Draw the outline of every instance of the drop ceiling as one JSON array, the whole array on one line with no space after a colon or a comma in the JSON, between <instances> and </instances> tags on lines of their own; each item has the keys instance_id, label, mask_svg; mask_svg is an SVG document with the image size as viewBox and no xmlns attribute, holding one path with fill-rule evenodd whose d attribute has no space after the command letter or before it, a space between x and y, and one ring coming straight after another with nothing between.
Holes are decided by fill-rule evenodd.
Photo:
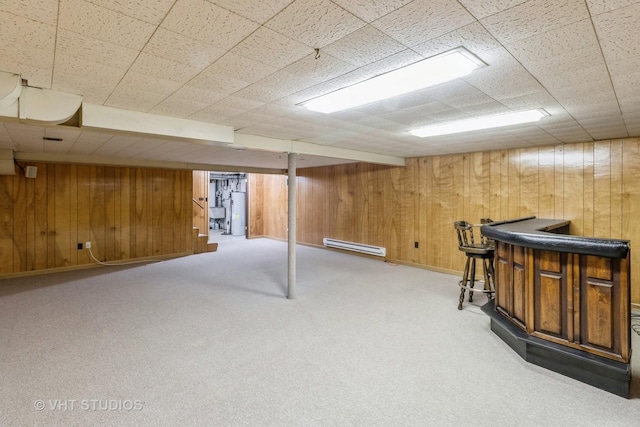
<instances>
[{"instance_id":1,"label":"drop ceiling","mask_svg":"<svg viewBox=\"0 0 640 427\"><path fill-rule=\"evenodd\" d=\"M365 159L368 153L401 158L640 136L640 1L628 0L252 0L35 0L0 2L0 70L21 75L30 86L81 95L85 103L228 126L245 139L254 136L301 143L299 167L336 164ZM288 156L267 144L244 149L218 144L203 144L149 135L108 132L63 126L37 126L4 121L0 125L0 148L14 149L19 156L117 163L137 162L178 163L245 168L286 169ZM330 115L309 112L297 103L462 45L488 64L467 77L400 97ZM551 115L534 124L422 139L407 134L414 127L472 117L543 107ZM44 141L43 136L59 138L63 141Z\"/></svg>"}]
</instances>

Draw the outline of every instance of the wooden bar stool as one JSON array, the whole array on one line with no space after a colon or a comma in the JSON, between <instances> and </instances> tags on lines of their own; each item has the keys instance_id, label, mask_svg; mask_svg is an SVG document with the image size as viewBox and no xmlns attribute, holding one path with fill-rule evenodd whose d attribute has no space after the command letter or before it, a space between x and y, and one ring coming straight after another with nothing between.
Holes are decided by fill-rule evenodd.
<instances>
[{"instance_id":1,"label":"wooden bar stool","mask_svg":"<svg viewBox=\"0 0 640 427\"><path fill-rule=\"evenodd\" d=\"M457 235L459 246L459 250L465 253L466 257L466 262L462 278L458 285L461 287L458 309L462 311L462 304L464 300L465 290L469 290L469 302L473 302L473 292L479 292L486 293L489 299L493 299L494 285L493 281L494 275L493 265L494 251L494 246L488 242L481 233L477 243L474 239L473 225L465 221L455 221L454 225ZM484 279L484 288L474 288L475 284L476 268L476 260L481 260ZM484 219L483 223L491 222L491 220Z\"/></svg>"}]
</instances>

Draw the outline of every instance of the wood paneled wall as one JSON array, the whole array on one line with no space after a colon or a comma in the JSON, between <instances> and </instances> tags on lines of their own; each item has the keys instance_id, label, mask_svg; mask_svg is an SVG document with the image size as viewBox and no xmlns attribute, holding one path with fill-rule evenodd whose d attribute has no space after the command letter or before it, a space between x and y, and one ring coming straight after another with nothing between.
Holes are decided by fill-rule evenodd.
<instances>
[{"instance_id":1,"label":"wood paneled wall","mask_svg":"<svg viewBox=\"0 0 640 427\"><path fill-rule=\"evenodd\" d=\"M200 234L209 234L209 217L210 215L208 198L209 200L210 173L207 171L193 171L193 195L192 199L193 221L193 226L198 228Z\"/></svg>"},{"instance_id":2,"label":"wood paneled wall","mask_svg":"<svg viewBox=\"0 0 640 427\"><path fill-rule=\"evenodd\" d=\"M389 167L362 163L298 170L298 242L321 245L323 236L386 247L388 259L448 271L462 271L464 258L458 250L452 222L463 219L477 224L482 216L498 220L534 215L541 217L571 220L571 234L596 237L629 239L632 243L632 301L640 304L640 250L633 250L633 242L640 242L640 138L507 150L502 150L408 159L406 167ZM286 176L264 176L262 197L263 235L286 239L287 205Z\"/></svg>"},{"instance_id":3,"label":"wood paneled wall","mask_svg":"<svg viewBox=\"0 0 640 427\"><path fill-rule=\"evenodd\" d=\"M87 249L77 250L77 244L92 241L92 253L101 261L109 261L187 253L192 250L192 171L58 164L28 163L38 167L37 179L27 179L20 170L15 176L0 176L0 275L75 266L91 263Z\"/></svg>"}]
</instances>

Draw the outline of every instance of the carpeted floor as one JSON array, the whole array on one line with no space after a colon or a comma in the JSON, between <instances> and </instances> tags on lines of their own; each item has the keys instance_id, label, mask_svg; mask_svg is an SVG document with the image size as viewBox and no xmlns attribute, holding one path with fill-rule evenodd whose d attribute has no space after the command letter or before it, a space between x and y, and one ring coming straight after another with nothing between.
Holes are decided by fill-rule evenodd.
<instances>
[{"instance_id":1,"label":"carpeted floor","mask_svg":"<svg viewBox=\"0 0 640 427\"><path fill-rule=\"evenodd\" d=\"M639 336L633 334L634 349L632 399L625 399L523 361L489 330L489 319L479 310L486 298L478 295L476 302L457 311L457 277L299 245L296 301L284 298L287 278L287 244L276 240L237 240L221 243L219 251L145 265L104 268L0 281L0 426L47 425L170 425L324 426L328 425L397 426L634 426L640 423Z\"/></svg>"}]
</instances>

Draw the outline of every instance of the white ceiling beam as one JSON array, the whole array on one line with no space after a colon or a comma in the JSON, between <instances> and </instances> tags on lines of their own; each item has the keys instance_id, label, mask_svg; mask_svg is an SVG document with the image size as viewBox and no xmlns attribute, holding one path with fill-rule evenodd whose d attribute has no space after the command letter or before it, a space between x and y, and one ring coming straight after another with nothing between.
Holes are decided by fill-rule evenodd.
<instances>
[{"instance_id":1,"label":"white ceiling beam","mask_svg":"<svg viewBox=\"0 0 640 427\"><path fill-rule=\"evenodd\" d=\"M271 138L260 136L236 133L234 144L228 146L232 148L241 148L290 153L313 155L372 163L399 166L405 166L405 159L401 157L386 155L317 144L298 141L286 140Z\"/></svg>"}]
</instances>

